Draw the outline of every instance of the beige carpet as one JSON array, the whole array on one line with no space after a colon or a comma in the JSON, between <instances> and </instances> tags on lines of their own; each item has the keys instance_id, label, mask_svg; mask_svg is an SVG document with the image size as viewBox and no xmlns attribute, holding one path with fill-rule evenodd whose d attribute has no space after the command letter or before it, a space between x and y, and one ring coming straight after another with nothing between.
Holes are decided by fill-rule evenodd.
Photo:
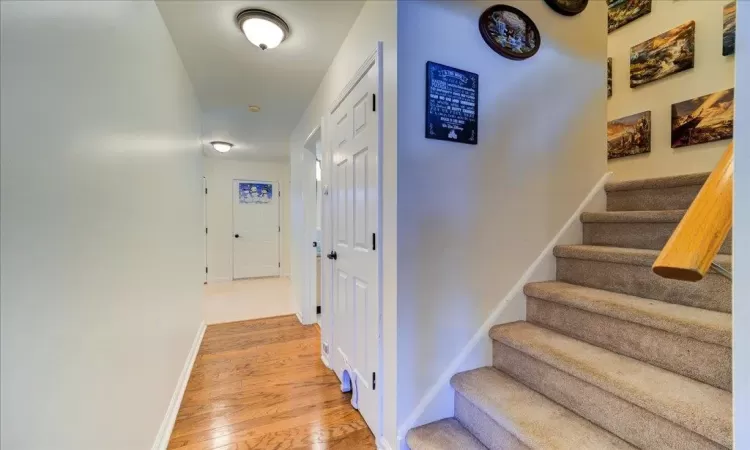
<instances>
[{"instance_id":1,"label":"beige carpet","mask_svg":"<svg viewBox=\"0 0 750 450\"><path fill-rule=\"evenodd\" d=\"M455 392L455 417L412 429L406 439L413 450L470 449L555 449L578 450L627 449L727 449L732 447L731 352L731 281L715 272L696 283L667 280L652 274L650 267L705 180L707 173L607 184L607 213L583 213L583 245L559 246L553 251L557 259L557 281L528 283L524 290L527 297L527 321L496 325L489 333L493 343L493 366L456 374L450 382ZM717 262L731 270L731 235L723 246Z\"/></svg>"}]
</instances>

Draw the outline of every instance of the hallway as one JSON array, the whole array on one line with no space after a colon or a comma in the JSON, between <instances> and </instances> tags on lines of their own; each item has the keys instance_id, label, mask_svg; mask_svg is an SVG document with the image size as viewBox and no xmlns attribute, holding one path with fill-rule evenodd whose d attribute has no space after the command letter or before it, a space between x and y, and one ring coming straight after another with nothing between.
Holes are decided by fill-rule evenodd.
<instances>
[{"instance_id":1,"label":"hallway","mask_svg":"<svg viewBox=\"0 0 750 450\"><path fill-rule=\"evenodd\" d=\"M254 319L291 315L295 314L295 307L292 299L290 278L285 277L274 277L270 278L245 279L215 283L211 282L204 286L202 306L203 316L208 325L249 320Z\"/></svg>"},{"instance_id":2,"label":"hallway","mask_svg":"<svg viewBox=\"0 0 750 450\"><path fill-rule=\"evenodd\" d=\"M293 315L208 326L186 390L170 440L169 449L210 449L233 450L260 449L375 449L375 441L361 416L351 407L349 395L340 393L338 378L320 361L320 335L316 326L304 327Z\"/></svg>"}]
</instances>

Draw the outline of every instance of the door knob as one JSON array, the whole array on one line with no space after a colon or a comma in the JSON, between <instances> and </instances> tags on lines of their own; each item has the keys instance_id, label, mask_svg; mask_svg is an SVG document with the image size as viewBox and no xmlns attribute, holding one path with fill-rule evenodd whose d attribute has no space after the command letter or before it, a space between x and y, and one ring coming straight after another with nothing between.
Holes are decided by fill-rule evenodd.
<instances>
[{"instance_id":1,"label":"door knob","mask_svg":"<svg viewBox=\"0 0 750 450\"><path fill-rule=\"evenodd\" d=\"M337 260L337 255L336 251L331 251L327 256L328 259L333 260Z\"/></svg>"},{"instance_id":2,"label":"door knob","mask_svg":"<svg viewBox=\"0 0 750 450\"><path fill-rule=\"evenodd\" d=\"M235 238L239 238L240 237L239 234L235 234L234 236Z\"/></svg>"}]
</instances>

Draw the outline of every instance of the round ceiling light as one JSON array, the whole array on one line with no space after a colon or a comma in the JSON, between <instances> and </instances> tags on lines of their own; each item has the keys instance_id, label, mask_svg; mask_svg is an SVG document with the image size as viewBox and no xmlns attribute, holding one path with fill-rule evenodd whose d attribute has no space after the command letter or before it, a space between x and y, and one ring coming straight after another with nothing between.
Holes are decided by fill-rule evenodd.
<instances>
[{"instance_id":1,"label":"round ceiling light","mask_svg":"<svg viewBox=\"0 0 750 450\"><path fill-rule=\"evenodd\" d=\"M249 109L250 112L260 112L260 107L256 105L249 105L248 109Z\"/></svg>"},{"instance_id":2,"label":"round ceiling light","mask_svg":"<svg viewBox=\"0 0 750 450\"><path fill-rule=\"evenodd\" d=\"M287 38L290 33L289 28L285 21L278 16L265 10L254 9L242 10L238 15L236 19L237 23L249 41L263 50L275 48L283 41Z\"/></svg>"},{"instance_id":3,"label":"round ceiling light","mask_svg":"<svg viewBox=\"0 0 750 450\"><path fill-rule=\"evenodd\" d=\"M219 141L212 141L211 144L216 151L222 153L228 152L233 146L233 144L227 142Z\"/></svg>"}]
</instances>

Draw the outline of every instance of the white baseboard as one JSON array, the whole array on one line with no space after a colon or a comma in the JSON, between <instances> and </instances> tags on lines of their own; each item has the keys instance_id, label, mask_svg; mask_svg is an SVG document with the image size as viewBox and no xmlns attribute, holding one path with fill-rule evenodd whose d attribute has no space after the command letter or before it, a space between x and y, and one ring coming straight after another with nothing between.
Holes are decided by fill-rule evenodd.
<instances>
[{"instance_id":1,"label":"white baseboard","mask_svg":"<svg viewBox=\"0 0 750 450\"><path fill-rule=\"evenodd\" d=\"M326 355L321 351L321 359L323 363L326 367L330 369L331 368L330 365L329 361Z\"/></svg>"},{"instance_id":2,"label":"white baseboard","mask_svg":"<svg viewBox=\"0 0 750 450\"><path fill-rule=\"evenodd\" d=\"M172 430L174 426L182 399L195 361L206 329L206 322L201 322L193 343L180 376L165 416L161 425L155 441L152 450L166 450L170 439Z\"/></svg>"},{"instance_id":3,"label":"white baseboard","mask_svg":"<svg viewBox=\"0 0 750 450\"><path fill-rule=\"evenodd\" d=\"M304 325L301 314L298 312L296 312L295 315L297 318L300 324Z\"/></svg>"},{"instance_id":4,"label":"white baseboard","mask_svg":"<svg viewBox=\"0 0 750 450\"><path fill-rule=\"evenodd\" d=\"M554 268L554 259L553 250L556 245L575 243L570 241L572 235L580 244L582 236L580 230L580 215L591 206L600 207L604 186L613 173L607 171L593 187L564 225L550 241L513 286L499 302L488 318L480 327L460 352L456 355L437 380L425 394L412 412L406 419L399 428L397 438L402 441L410 429L421 424L417 423L430 405L445 387L449 385L450 379L461 367L480 341L488 336L489 329L497 323L498 319L515 298L518 301L525 301L523 290L524 285L541 274L549 276L550 268Z\"/></svg>"},{"instance_id":5,"label":"white baseboard","mask_svg":"<svg viewBox=\"0 0 750 450\"><path fill-rule=\"evenodd\" d=\"M380 450L393 450L393 449L384 436L381 436L378 440L377 445L377 449Z\"/></svg>"},{"instance_id":6,"label":"white baseboard","mask_svg":"<svg viewBox=\"0 0 750 450\"><path fill-rule=\"evenodd\" d=\"M208 278L207 283L227 283L232 281L232 277L219 277L215 278Z\"/></svg>"}]
</instances>

